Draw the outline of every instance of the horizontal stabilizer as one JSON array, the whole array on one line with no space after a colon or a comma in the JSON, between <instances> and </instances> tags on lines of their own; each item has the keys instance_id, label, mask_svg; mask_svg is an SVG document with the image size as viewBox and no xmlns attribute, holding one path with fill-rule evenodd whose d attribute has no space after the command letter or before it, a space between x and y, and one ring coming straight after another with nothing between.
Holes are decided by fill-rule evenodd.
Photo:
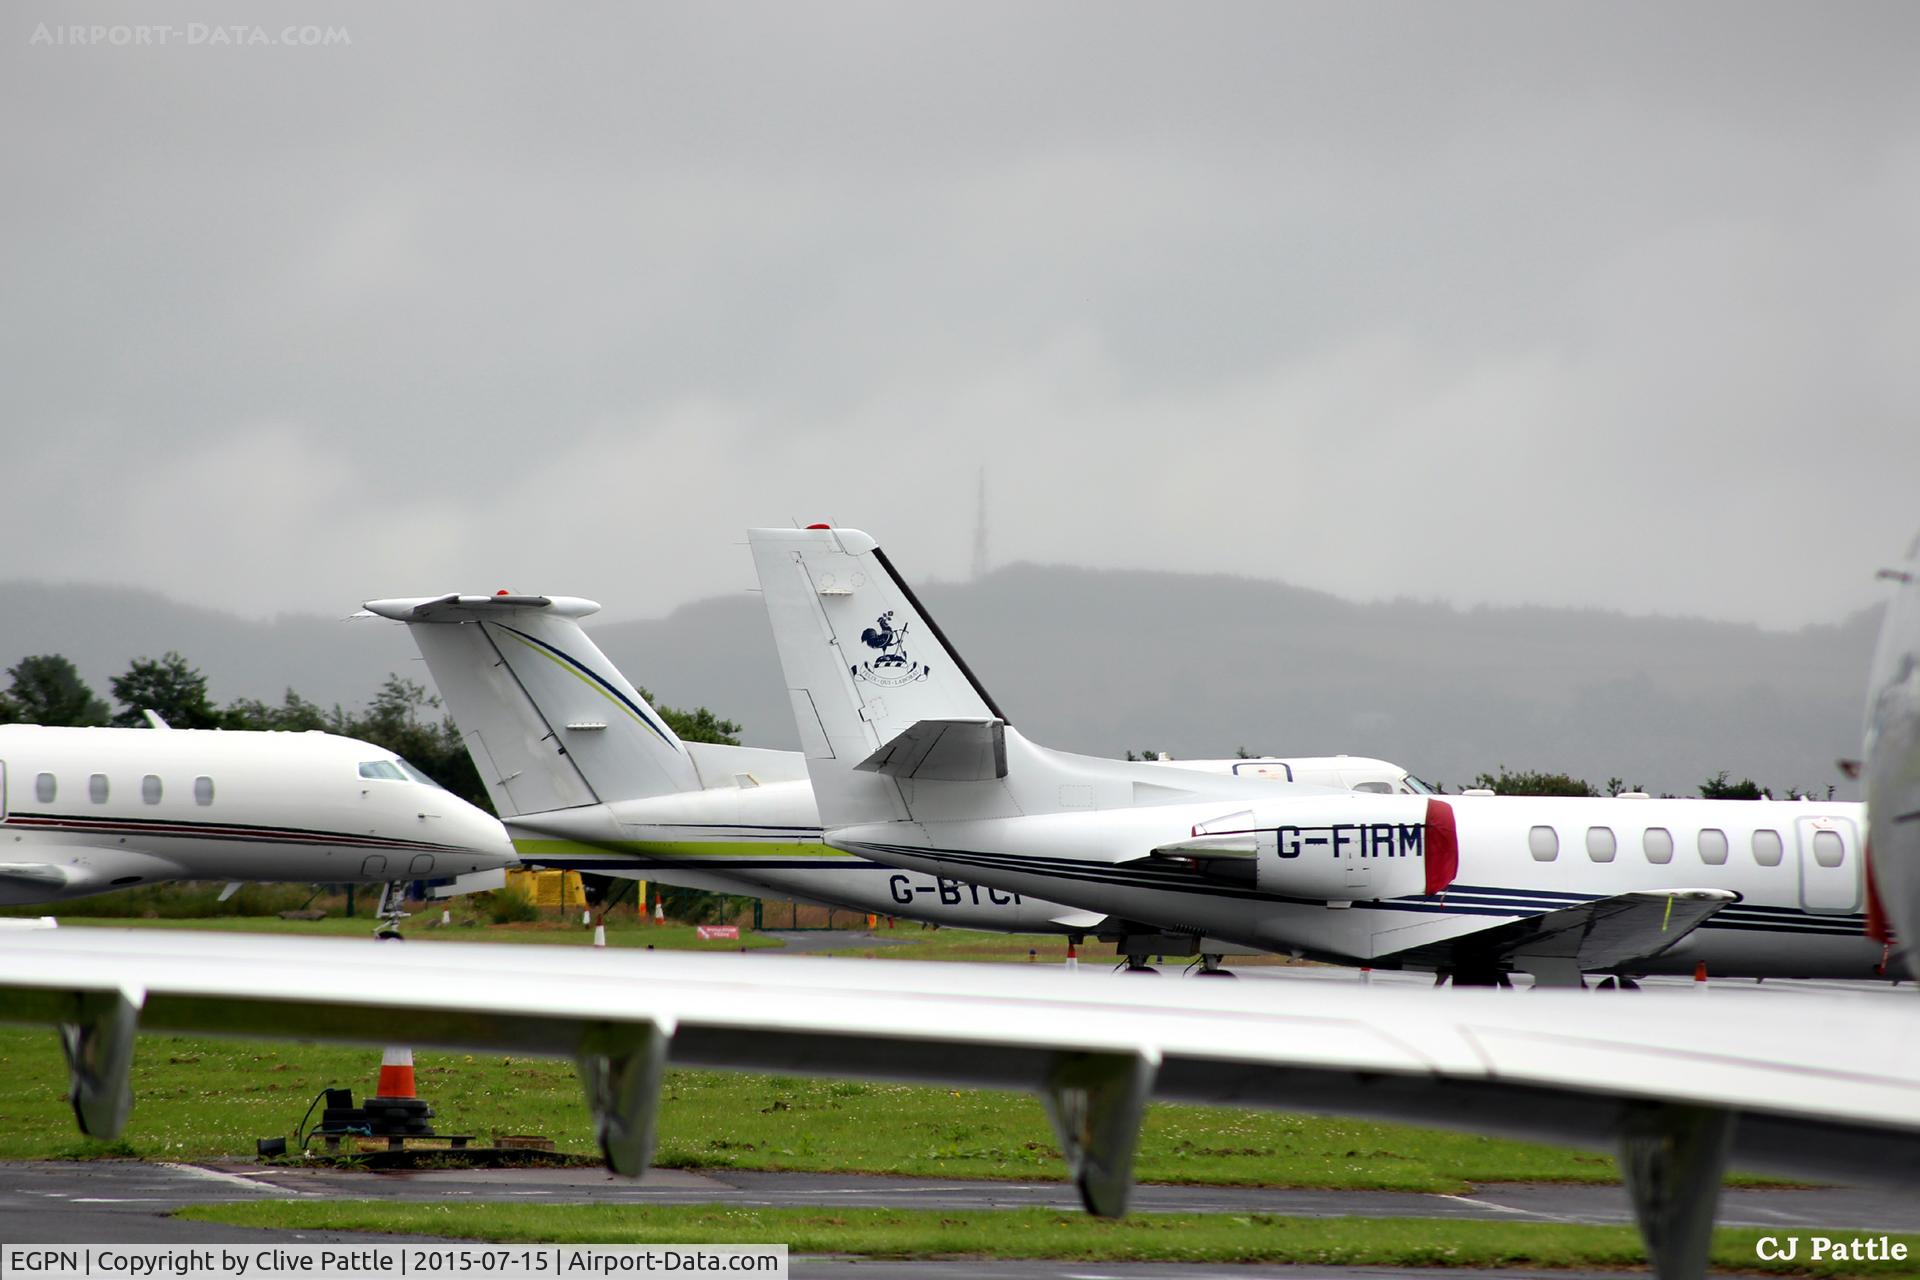
<instances>
[{"instance_id":1,"label":"horizontal stabilizer","mask_svg":"<svg viewBox=\"0 0 1920 1280\"><path fill-rule=\"evenodd\" d=\"M435 597L400 598L366 601L365 612L404 622L461 622L487 619L518 610L542 610L554 616L578 618L597 612L600 607L596 602L575 597L503 594L490 595L449 594Z\"/></svg>"},{"instance_id":2,"label":"horizontal stabilizer","mask_svg":"<svg viewBox=\"0 0 1920 1280\"><path fill-rule=\"evenodd\" d=\"M1476 963L1510 963L1526 969L1545 963L1569 964L1584 972L1608 970L1645 960L1666 951L1723 908L1739 900L1738 893L1716 889L1680 889L1668 891L1637 891L1566 907L1469 935L1447 944L1418 948L1397 958L1436 961L1442 967L1455 966L1463 959Z\"/></svg>"},{"instance_id":3,"label":"horizontal stabilizer","mask_svg":"<svg viewBox=\"0 0 1920 1280\"><path fill-rule=\"evenodd\" d=\"M992 718L930 719L917 721L858 764L856 769L904 779L947 781L988 781L1008 776L1004 721Z\"/></svg>"}]
</instances>

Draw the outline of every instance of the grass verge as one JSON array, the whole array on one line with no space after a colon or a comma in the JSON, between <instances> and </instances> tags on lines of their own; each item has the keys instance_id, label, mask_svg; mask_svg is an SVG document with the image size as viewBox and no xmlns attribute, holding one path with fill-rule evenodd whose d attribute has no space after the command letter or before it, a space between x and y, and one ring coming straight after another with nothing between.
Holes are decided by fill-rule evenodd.
<instances>
[{"instance_id":1,"label":"grass verge","mask_svg":"<svg viewBox=\"0 0 1920 1280\"><path fill-rule=\"evenodd\" d=\"M1645 1266L1638 1235L1626 1227L1415 1219L1301 1218L1254 1214L1137 1214L1117 1222L1050 1210L739 1209L714 1206L427 1204L349 1202L261 1202L188 1208L178 1216L248 1227L405 1233L512 1243L622 1244L786 1243L793 1252L889 1257L1040 1258L1103 1261L1583 1269ZM1762 1261L1754 1247L1761 1236L1812 1235L1731 1228L1714 1233L1714 1266L1795 1276L1913 1275L1914 1262L1810 1263L1811 1247L1803 1238L1796 1263ZM1920 1236L1899 1236L1912 1257L1920 1255Z\"/></svg>"},{"instance_id":2,"label":"grass verge","mask_svg":"<svg viewBox=\"0 0 1920 1280\"><path fill-rule=\"evenodd\" d=\"M372 938L375 921L367 917L329 917L315 921L283 920L276 917L233 916L200 918L78 918L61 921L60 928L137 928L248 933L311 937ZM580 924L577 914L568 919L506 924L482 923L466 919L442 927L436 912L426 912L405 923L402 930L408 941L445 941L592 946L593 928ZM655 925L627 918L607 921L607 944L611 948L730 952L781 948L783 942L744 930L739 940L700 940L694 925Z\"/></svg>"},{"instance_id":3,"label":"grass verge","mask_svg":"<svg viewBox=\"0 0 1920 1280\"><path fill-rule=\"evenodd\" d=\"M669 1072L663 1090L657 1163L665 1167L758 1169L1015 1179L1060 1179L1065 1172L1039 1104L1025 1095L687 1069ZM0 1158L73 1158L96 1154L183 1160L252 1155L258 1137L290 1134L313 1096L329 1084L365 1091L376 1075L378 1050L335 1046L154 1036L139 1039L134 1064L134 1108L122 1142L108 1147L78 1138L66 1100L67 1074L55 1035L39 1029L0 1027ZM1607 1156L1455 1133L1290 1114L1166 1104L1149 1109L1136 1169L1144 1181L1458 1192L1475 1182L1527 1180L1609 1182L1617 1176ZM415 1058L420 1092L435 1108L442 1133L545 1135L563 1151L590 1154L597 1150L573 1067L555 1059L420 1051Z\"/></svg>"}]
</instances>

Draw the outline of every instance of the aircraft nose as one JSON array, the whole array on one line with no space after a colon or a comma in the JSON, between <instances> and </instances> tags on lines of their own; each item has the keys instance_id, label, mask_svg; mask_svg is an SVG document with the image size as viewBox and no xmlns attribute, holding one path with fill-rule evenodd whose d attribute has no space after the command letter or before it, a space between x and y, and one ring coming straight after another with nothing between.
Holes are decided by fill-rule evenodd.
<instances>
[{"instance_id":1,"label":"aircraft nose","mask_svg":"<svg viewBox=\"0 0 1920 1280\"><path fill-rule=\"evenodd\" d=\"M503 824L496 819L476 809L474 813L476 833L473 847L487 859L486 869L509 868L518 867L519 861L516 850Z\"/></svg>"}]
</instances>

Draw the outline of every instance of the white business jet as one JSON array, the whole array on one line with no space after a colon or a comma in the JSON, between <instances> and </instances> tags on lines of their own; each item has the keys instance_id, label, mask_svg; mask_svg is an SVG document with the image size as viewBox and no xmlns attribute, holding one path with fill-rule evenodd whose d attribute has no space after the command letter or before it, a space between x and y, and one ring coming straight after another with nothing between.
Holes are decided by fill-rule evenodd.
<instances>
[{"instance_id":1,"label":"white business jet","mask_svg":"<svg viewBox=\"0 0 1920 1280\"><path fill-rule=\"evenodd\" d=\"M1888 949L1865 936L1861 805L1844 803L1286 793L1245 779L1061 753L1034 744L1013 729L870 536L853 530L816 528L753 530L749 536L828 843L898 867L1052 900L1187 939L1204 955L1220 941L1346 963L1437 972L1465 984L1499 983L1517 969L1542 982L1576 986L1585 971L1620 976L1689 972L1700 962L1725 975L1867 978L1882 973Z\"/></svg>"},{"instance_id":2,"label":"white business jet","mask_svg":"<svg viewBox=\"0 0 1920 1280\"><path fill-rule=\"evenodd\" d=\"M397 885L413 880L485 875L516 863L511 844L497 820L444 790L390 750L324 732L82 728L0 725L0 905L54 903L167 880L281 881ZM387 919L395 914L391 901L382 904Z\"/></svg>"}]
</instances>

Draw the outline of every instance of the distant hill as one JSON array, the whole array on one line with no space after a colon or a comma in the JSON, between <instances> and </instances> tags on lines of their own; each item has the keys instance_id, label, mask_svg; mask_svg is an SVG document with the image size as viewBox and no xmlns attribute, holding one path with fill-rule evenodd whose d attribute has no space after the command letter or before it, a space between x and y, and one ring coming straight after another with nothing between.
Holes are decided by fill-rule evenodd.
<instances>
[{"instance_id":1,"label":"distant hill","mask_svg":"<svg viewBox=\"0 0 1920 1280\"><path fill-rule=\"evenodd\" d=\"M1785 634L1739 624L1547 608L1455 608L1425 602L1359 604L1273 582L1228 577L1014 565L970 583L922 583L922 598L1022 732L1046 744L1105 755L1152 748L1188 757L1250 752L1379 754L1453 790L1496 766L1568 772L1600 785L1610 776L1682 795L1721 768L1778 789L1840 784L1833 761L1857 753L1862 692L1878 611ZM31 652L65 652L99 689L132 658L177 648L208 674L216 697L277 697L289 685L316 702L362 704L389 671L427 679L399 626L292 615L261 623L176 603L154 593L100 587L14 584L0 626L0 666ZM690 603L665 618L589 625L597 641L630 677L673 705L705 705L745 725L745 741L781 748L796 742L759 597L745 594Z\"/></svg>"},{"instance_id":2,"label":"distant hill","mask_svg":"<svg viewBox=\"0 0 1920 1280\"><path fill-rule=\"evenodd\" d=\"M402 628L373 619L345 621L351 605L334 616L286 615L262 622L175 601L157 592L124 587L26 582L0 585L0 673L29 654L60 653L72 660L99 695L110 700L107 680L124 672L132 660L177 650L206 674L214 701L221 703L248 696L276 702L289 686L320 705L364 705L390 671L430 684L423 663Z\"/></svg>"}]
</instances>

